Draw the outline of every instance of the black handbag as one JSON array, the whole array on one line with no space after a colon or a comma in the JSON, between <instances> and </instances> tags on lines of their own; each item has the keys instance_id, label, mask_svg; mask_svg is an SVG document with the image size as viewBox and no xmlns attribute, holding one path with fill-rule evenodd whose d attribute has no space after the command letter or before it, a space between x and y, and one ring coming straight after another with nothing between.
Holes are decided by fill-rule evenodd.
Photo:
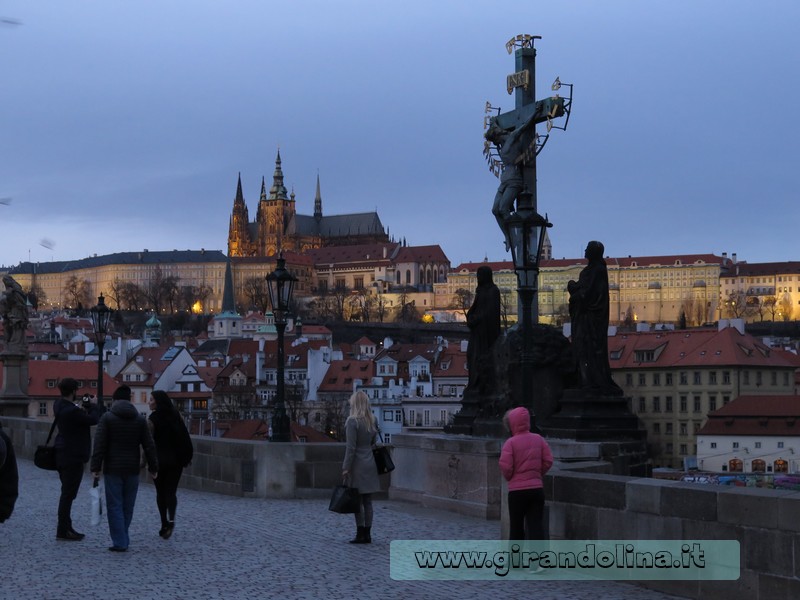
<instances>
[{"instance_id":1,"label":"black handbag","mask_svg":"<svg viewBox=\"0 0 800 600\"><path fill-rule=\"evenodd\" d=\"M351 514L359 512L360 504L360 496L357 488L353 488L345 485L338 485L333 490L332 496L329 505L329 510L341 514Z\"/></svg>"},{"instance_id":2,"label":"black handbag","mask_svg":"<svg viewBox=\"0 0 800 600\"><path fill-rule=\"evenodd\" d=\"M375 461L378 473L380 475L388 473L396 469L388 447L383 445L375 445L372 449L373 456ZM381 443L383 443L382 436L381 437ZM379 436L381 435L378 431Z\"/></svg>"},{"instance_id":3,"label":"black handbag","mask_svg":"<svg viewBox=\"0 0 800 600\"><path fill-rule=\"evenodd\" d=\"M57 470L56 447L48 445L55 429L58 417L56 416L50 429L45 445L41 445L37 446L34 456L34 463L36 467L46 470L53 471Z\"/></svg>"}]
</instances>

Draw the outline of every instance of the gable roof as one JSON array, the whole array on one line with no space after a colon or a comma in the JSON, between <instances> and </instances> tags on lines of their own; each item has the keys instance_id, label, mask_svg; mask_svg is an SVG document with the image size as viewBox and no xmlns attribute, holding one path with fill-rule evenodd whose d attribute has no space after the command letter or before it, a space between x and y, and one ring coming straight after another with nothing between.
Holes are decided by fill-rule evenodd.
<instances>
[{"instance_id":1,"label":"gable roof","mask_svg":"<svg viewBox=\"0 0 800 600\"><path fill-rule=\"evenodd\" d=\"M318 392L352 392L354 388L354 382L356 379L366 382L373 376L373 370L372 361L368 360L345 359L343 360L332 360L318 388Z\"/></svg>"},{"instance_id":2,"label":"gable roof","mask_svg":"<svg viewBox=\"0 0 800 600\"><path fill-rule=\"evenodd\" d=\"M734 366L792 367L796 366L780 352L775 352L751 335L741 333L734 327L718 329L666 330L629 333L622 333L608 338L610 364L612 369L639 369L644 368ZM643 352L651 352L656 355L653 360L641 361Z\"/></svg>"},{"instance_id":3,"label":"gable roof","mask_svg":"<svg viewBox=\"0 0 800 600\"><path fill-rule=\"evenodd\" d=\"M97 381L98 366L96 361L44 360L30 360L28 364L28 395L32 398L45 397L57 398L61 395L56 383L67 376L73 378L84 385L77 391L79 395L85 393L96 394L96 388L91 388L91 382ZM109 399L111 394L118 384L111 376L104 372L103 377L103 383L104 395ZM0 368L0 386L2 385L4 369Z\"/></svg>"},{"instance_id":4,"label":"gable roof","mask_svg":"<svg viewBox=\"0 0 800 600\"><path fill-rule=\"evenodd\" d=\"M708 415L708 421L698 430L698 435L780 436L800 436L800 396L741 396Z\"/></svg>"}]
</instances>

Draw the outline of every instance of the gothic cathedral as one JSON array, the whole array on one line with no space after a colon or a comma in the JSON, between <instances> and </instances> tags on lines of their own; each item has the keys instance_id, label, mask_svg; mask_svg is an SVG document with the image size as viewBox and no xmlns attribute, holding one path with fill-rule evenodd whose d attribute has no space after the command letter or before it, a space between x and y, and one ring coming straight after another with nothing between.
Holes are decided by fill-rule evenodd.
<instances>
[{"instance_id":1,"label":"gothic cathedral","mask_svg":"<svg viewBox=\"0 0 800 600\"><path fill-rule=\"evenodd\" d=\"M242 193L241 174L239 175L229 228L228 253L229 257L245 257L250 256L263 257L275 255L282 251L301 253L311 249L326 246L389 242L388 237L376 212L323 216L319 177L317 177L313 216L296 214L294 191L288 196L282 169L279 150L276 159L272 186L267 194L265 182L263 178L255 222L250 222L248 210Z\"/></svg>"}]
</instances>

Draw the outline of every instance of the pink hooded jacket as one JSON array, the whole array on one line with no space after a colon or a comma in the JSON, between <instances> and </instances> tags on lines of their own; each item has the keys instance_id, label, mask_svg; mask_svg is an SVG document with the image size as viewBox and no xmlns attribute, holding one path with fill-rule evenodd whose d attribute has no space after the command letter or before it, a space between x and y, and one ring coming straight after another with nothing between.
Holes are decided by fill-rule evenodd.
<instances>
[{"instance_id":1,"label":"pink hooded jacket","mask_svg":"<svg viewBox=\"0 0 800 600\"><path fill-rule=\"evenodd\" d=\"M530 432L530 415L527 409L519 406L508 413L508 421L512 435L503 446L499 461L500 470L507 481L509 491L543 488L543 478L553 464L553 459L551 451L546 441L539 435Z\"/></svg>"}]
</instances>

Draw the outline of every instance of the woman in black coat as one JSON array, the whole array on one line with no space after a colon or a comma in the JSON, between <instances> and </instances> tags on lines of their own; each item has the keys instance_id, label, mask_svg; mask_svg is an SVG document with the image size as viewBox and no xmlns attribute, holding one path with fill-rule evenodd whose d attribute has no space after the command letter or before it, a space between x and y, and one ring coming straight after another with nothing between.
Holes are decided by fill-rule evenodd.
<instances>
[{"instance_id":1,"label":"woman in black coat","mask_svg":"<svg viewBox=\"0 0 800 600\"><path fill-rule=\"evenodd\" d=\"M177 502L177 488L184 468L190 464L193 454L193 448L191 438L180 414L165 391L157 390L152 392L149 405L152 412L149 417L149 423L157 450L159 466L159 475L155 482L157 497L157 503L162 525L158 535L167 540L173 532Z\"/></svg>"}]
</instances>

